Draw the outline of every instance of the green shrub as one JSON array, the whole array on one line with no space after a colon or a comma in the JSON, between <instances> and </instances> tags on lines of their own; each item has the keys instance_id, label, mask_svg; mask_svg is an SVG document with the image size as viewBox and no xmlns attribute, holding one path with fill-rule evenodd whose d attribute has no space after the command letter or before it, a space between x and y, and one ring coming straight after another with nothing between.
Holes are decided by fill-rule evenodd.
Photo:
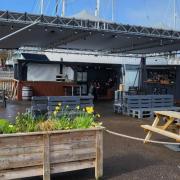
<instances>
[{"instance_id":1,"label":"green shrub","mask_svg":"<svg viewBox=\"0 0 180 180\"><path fill-rule=\"evenodd\" d=\"M73 124L72 128L75 129L83 129L90 128L92 123L94 120L93 116L86 114L82 116L79 116L75 117L75 118L72 123Z\"/></svg>"},{"instance_id":2,"label":"green shrub","mask_svg":"<svg viewBox=\"0 0 180 180\"><path fill-rule=\"evenodd\" d=\"M37 126L36 126L38 121L35 120L31 113L18 113L16 117L16 121L15 125L18 132L33 132L37 130Z\"/></svg>"},{"instance_id":3,"label":"green shrub","mask_svg":"<svg viewBox=\"0 0 180 180\"><path fill-rule=\"evenodd\" d=\"M8 133L12 133L16 132L16 127L8 122L8 120L4 119L0 119L0 134Z\"/></svg>"},{"instance_id":4,"label":"green shrub","mask_svg":"<svg viewBox=\"0 0 180 180\"><path fill-rule=\"evenodd\" d=\"M61 116L61 117L56 119L56 129L59 130L65 130L72 129L72 122L69 118L65 116Z\"/></svg>"}]
</instances>

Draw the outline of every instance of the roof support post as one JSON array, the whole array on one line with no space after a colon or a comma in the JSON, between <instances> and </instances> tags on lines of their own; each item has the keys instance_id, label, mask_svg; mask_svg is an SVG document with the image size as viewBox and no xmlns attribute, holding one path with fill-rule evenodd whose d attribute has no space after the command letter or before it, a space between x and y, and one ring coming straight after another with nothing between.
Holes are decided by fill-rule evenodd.
<instances>
[{"instance_id":1,"label":"roof support post","mask_svg":"<svg viewBox=\"0 0 180 180\"><path fill-rule=\"evenodd\" d=\"M147 78L146 63L146 58L145 57L141 57L140 65L139 74L139 84L138 82L139 89L140 93L141 92L146 90L145 82Z\"/></svg>"},{"instance_id":2,"label":"roof support post","mask_svg":"<svg viewBox=\"0 0 180 180\"><path fill-rule=\"evenodd\" d=\"M37 21L33 23L18 30L5 36L1 38L0 37L0 42L16 34L29 28L37 24L38 23L40 22L38 21Z\"/></svg>"}]
</instances>

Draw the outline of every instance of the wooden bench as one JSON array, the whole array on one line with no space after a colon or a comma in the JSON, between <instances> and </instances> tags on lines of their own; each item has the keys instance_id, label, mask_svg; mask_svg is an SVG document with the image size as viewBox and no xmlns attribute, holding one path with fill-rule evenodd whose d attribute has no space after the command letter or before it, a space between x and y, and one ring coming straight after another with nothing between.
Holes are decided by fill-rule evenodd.
<instances>
[{"instance_id":1,"label":"wooden bench","mask_svg":"<svg viewBox=\"0 0 180 180\"><path fill-rule=\"evenodd\" d=\"M80 96L80 107L82 108L92 106L90 107L94 107L93 101L94 97L92 96Z\"/></svg>"},{"instance_id":2,"label":"wooden bench","mask_svg":"<svg viewBox=\"0 0 180 180\"><path fill-rule=\"evenodd\" d=\"M147 130L148 130L148 132L145 138L145 143L151 138L152 134L152 132L156 132L157 133L165 136L176 140L178 142L180 142L180 134L173 133L169 131L167 131L167 129L171 124L175 123L176 119L180 119L180 112L168 111L156 111L154 112L156 116L154 121L152 125L153 126L147 125L141 125L141 127ZM166 123L162 126L158 126L158 124L162 118L164 118L166 119Z\"/></svg>"},{"instance_id":3,"label":"wooden bench","mask_svg":"<svg viewBox=\"0 0 180 180\"><path fill-rule=\"evenodd\" d=\"M149 125L143 125L140 127L144 127L143 128L148 130L152 132L155 132L159 134L163 135L176 140L176 141L180 142L180 135L174 133L161 129L157 127L153 127Z\"/></svg>"},{"instance_id":4,"label":"wooden bench","mask_svg":"<svg viewBox=\"0 0 180 180\"><path fill-rule=\"evenodd\" d=\"M6 108L6 103L5 90L0 90L0 103L4 106L2 107Z\"/></svg>"},{"instance_id":5,"label":"wooden bench","mask_svg":"<svg viewBox=\"0 0 180 180\"><path fill-rule=\"evenodd\" d=\"M80 106L80 98L76 96L57 96L59 97L55 96L50 96L52 97L48 97L48 114L50 117L55 110L59 103L61 103L60 111L57 114L58 117L65 115L67 115L72 118L77 115L79 114L79 113L76 108L79 106Z\"/></svg>"},{"instance_id":6,"label":"wooden bench","mask_svg":"<svg viewBox=\"0 0 180 180\"><path fill-rule=\"evenodd\" d=\"M31 111L32 114L36 116L43 115L47 115L48 111L48 97L46 96L33 96L32 98L30 111Z\"/></svg>"},{"instance_id":7,"label":"wooden bench","mask_svg":"<svg viewBox=\"0 0 180 180\"><path fill-rule=\"evenodd\" d=\"M32 114L36 116L43 115L50 115L55 109L59 102L60 104L61 102L61 114L63 110L64 112L65 110L68 105L68 111L73 111L70 113L73 113L78 105L81 109L82 108L90 106L94 106L93 101L93 96L34 96L33 98L32 96L31 108L27 110L32 113Z\"/></svg>"},{"instance_id":8,"label":"wooden bench","mask_svg":"<svg viewBox=\"0 0 180 180\"><path fill-rule=\"evenodd\" d=\"M81 112L76 110L78 109L75 109L79 106L81 108L87 107L90 106L94 106L93 103L93 96L51 96L49 97L48 98L48 113L50 116L55 109L59 102L60 104L61 102L61 109L59 113L57 114L60 116L67 112L68 111L69 113L67 114L74 116L79 114Z\"/></svg>"},{"instance_id":9,"label":"wooden bench","mask_svg":"<svg viewBox=\"0 0 180 180\"><path fill-rule=\"evenodd\" d=\"M72 110L76 108L78 106L80 106L80 98L76 96L51 96L49 97L48 98L48 110L50 113L54 111L56 107L57 105L58 107L58 103L62 103L61 104L62 109L64 109L68 107L68 109Z\"/></svg>"}]
</instances>

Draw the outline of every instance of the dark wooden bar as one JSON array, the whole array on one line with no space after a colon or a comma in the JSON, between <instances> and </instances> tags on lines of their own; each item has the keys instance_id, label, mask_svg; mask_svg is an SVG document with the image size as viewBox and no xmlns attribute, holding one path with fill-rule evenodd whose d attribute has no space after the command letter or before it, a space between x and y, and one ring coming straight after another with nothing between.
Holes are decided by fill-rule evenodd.
<instances>
[{"instance_id":1,"label":"dark wooden bar","mask_svg":"<svg viewBox=\"0 0 180 180\"><path fill-rule=\"evenodd\" d=\"M18 83L17 100L22 100L22 87L24 86L28 86L32 88L33 96L64 96L65 94L65 87L70 86L76 85L76 83L70 82L58 82L40 81L19 81Z\"/></svg>"}]
</instances>

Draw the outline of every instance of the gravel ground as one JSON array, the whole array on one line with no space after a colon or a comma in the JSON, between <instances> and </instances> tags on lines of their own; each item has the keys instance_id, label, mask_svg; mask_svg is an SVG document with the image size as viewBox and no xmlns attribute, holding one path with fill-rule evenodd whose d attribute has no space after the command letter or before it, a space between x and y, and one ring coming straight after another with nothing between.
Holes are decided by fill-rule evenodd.
<instances>
[{"instance_id":1,"label":"gravel ground","mask_svg":"<svg viewBox=\"0 0 180 180\"><path fill-rule=\"evenodd\" d=\"M117 179L124 180L161 180L159 179L168 180L180 180L180 152L175 152L170 150L163 145L149 144L144 145L144 143L115 136L104 132L104 174L103 179L108 179L113 180ZM144 138L145 136L144 130L139 126L142 124L152 124L152 120L140 120L124 116L118 114L114 114L112 110L112 102L100 102L96 104L96 109L101 115L101 120L106 128L116 132L122 133L133 136ZM94 179L94 169L87 169L89 170L84 170L67 173L53 175L52 178L54 180L79 180L89 180ZM24 102L22 103L8 103L6 111L0 107L0 117L9 118L12 122L17 111L22 112L30 105ZM162 136L156 135L154 134L152 138L157 140L168 141L168 139ZM40 177L35 178L27 178L28 180L33 179L43 179Z\"/></svg>"}]
</instances>

